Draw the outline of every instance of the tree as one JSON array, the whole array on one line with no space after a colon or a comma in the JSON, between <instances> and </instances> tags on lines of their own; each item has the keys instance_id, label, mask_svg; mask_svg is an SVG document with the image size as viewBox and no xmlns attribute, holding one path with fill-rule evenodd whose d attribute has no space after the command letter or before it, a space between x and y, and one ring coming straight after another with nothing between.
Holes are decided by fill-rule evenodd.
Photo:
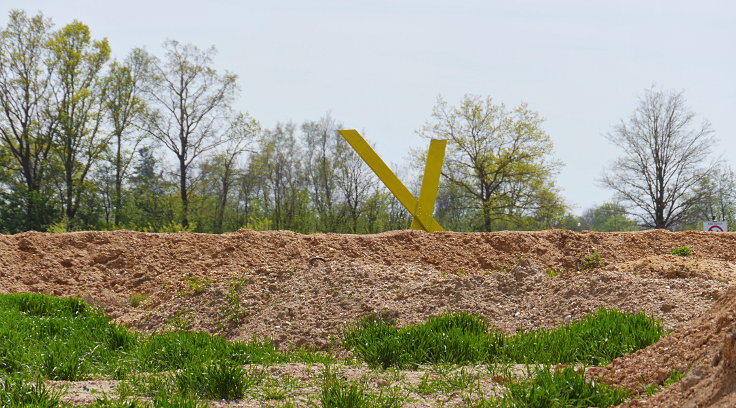
<instances>
[{"instance_id":1,"label":"tree","mask_svg":"<svg viewBox=\"0 0 736 408\"><path fill-rule=\"evenodd\" d=\"M445 183L452 184L455 192L462 195L464 204L480 213L483 231L491 231L494 220L512 221L527 212L540 210L548 202L552 202L544 191L553 191L551 177L561 164L549 158L552 147L551 139L541 128L542 118L523 103L509 112L503 104L495 105L490 97L466 95L458 107L451 107L440 96L433 110L432 118L418 134L426 138L447 139L448 143L442 175Z\"/></svg>"},{"instance_id":2,"label":"tree","mask_svg":"<svg viewBox=\"0 0 736 408\"><path fill-rule=\"evenodd\" d=\"M262 202L268 215L271 227L278 230L287 229L302 232L309 232L309 226L314 224L308 219L309 213L309 196L303 170L303 152L296 140L296 127L293 123L279 124L272 130L268 129L262 132L256 154L252 155L249 171L251 175L259 178Z\"/></svg>"},{"instance_id":3,"label":"tree","mask_svg":"<svg viewBox=\"0 0 736 408\"><path fill-rule=\"evenodd\" d=\"M703 221L726 221L731 226L736 224L736 173L731 169L724 165L717 165L708 176L702 178L698 184L694 187L691 195L696 201L684 218L687 225L686 227L700 229Z\"/></svg>"},{"instance_id":4,"label":"tree","mask_svg":"<svg viewBox=\"0 0 736 408\"><path fill-rule=\"evenodd\" d=\"M321 231L336 231L341 221L337 207L338 201L338 189L336 183L336 169L338 162L336 155L337 147L341 141L341 137L336 131L342 127L329 114L317 121L309 121L302 124L302 129L305 157L304 169L307 182L309 186L311 198L318 216L316 230Z\"/></svg>"},{"instance_id":5,"label":"tree","mask_svg":"<svg viewBox=\"0 0 736 408\"><path fill-rule=\"evenodd\" d=\"M236 75L228 73L221 75L212 67L215 48L210 48L204 51L191 44L183 45L176 41L169 40L163 44L166 52L164 61L154 59L152 84L146 91L152 104L153 112L149 133L177 157L180 196L182 204L181 224L186 229L189 225L189 171L193 162L204 153L218 146L223 142L220 128L236 88Z\"/></svg>"},{"instance_id":6,"label":"tree","mask_svg":"<svg viewBox=\"0 0 736 408\"><path fill-rule=\"evenodd\" d=\"M587 209L580 218L580 222L583 229L606 232L617 231L633 231L638 229L636 223L627 216L627 210L623 205L616 203L604 203L604 204Z\"/></svg>"},{"instance_id":7,"label":"tree","mask_svg":"<svg viewBox=\"0 0 736 408\"><path fill-rule=\"evenodd\" d=\"M377 182L377 178L368 166L350 146L343 140L336 144L335 161L335 182L341 193L343 201L342 208L346 212L348 232L355 233L359 233L359 222L365 210L366 205L376 187Z\"/></svg>"},{"instance_id":8,"label":"tree","mask_svg":"<svg viewBox=\"0 0 736 408\"><path fill-rule=\"evenodd\" d=\"M230 192L238 176L237 159L242 153L253 150L250 146L256 138L260 130L260 124L246 114L239 114L233 120L226 135L228 140L225 150L213 155L203 164L202 168L205 178L209 180L209 192L214 194L216 198L213 228L213 233L222 233L226 207L228 203Z\"/></svg>"},{"instance_id":9,"label":"tree","mask_svg":"<svg viewBox=\"0 0 736 408\"><path fill-rule=\"evenodd\" d=\"M82 196L87 188L86 179L92 166L107 149L110 136L101 131L103 116L104 93L101 73L110 55L110 48L107 39L93 41L88 26L76 20L55 34L49 42L54 60L54 107L59 123L54 135L53 150L61 164L63 172L63 192L61 200L65 213L68 230L73 227Z\"/></svg>"},{"instance_id":10,"label":"tree","mask_svg":"<svg viewBox=\"0 0 736 408\"><path fill-rule=\"evenodd\" d=\"M49 166L47 160L52 144L52 135L58 123L58 117L50 114L49 107L52 72L47 63L50 58L48 44L52 23L41 14L29 18L24 11L11 10L7 27L0 32L0 147L4 147L9 153L8 164L13 162L18 166L24 185L25 229L43 229L48 221L48 209L41 191L45 173Z\"/></svg>"},{"instance_id":11,"label":"tree","mask_svg":"<svg viewBox=\"0 0 736 408\"><path fill-rule=\"evenodd\" d=\"M114 170L114 191L111 204L115 224L121 224L123 193L123 180L133 157L133 153L142 139L139 132L138 137L131 137L131 131L140 130L147 118L146 106L141 95L150 70L151 58L144 50L136 48L130 53L122 63L113 62L105 79L105 103L104 107L111 126L111 134L114 140L114 150L112 158L112 166ZM126 153L124 145L132 141L131 153Z\"/></svg>"},{"instance_id":12,"label":"tree","mask_svg":"<svg viewBox=\"0 0 736 408\"><path fill-rule=\"evenodd\" d=\"M616 160L602 179L603 184L614 191L619 199L636 213L645 226L656 228L671 228L677 225L698 201L691 193L693 188L712 172L714 164L707 162L714 142L713 132L707 120L696 124L695 114L687 107L683 92L665 91L652 88L647 90L629 119L620 123L608 136L609 141L623 149L624 155Z\"/></svg>"}]
</instances>

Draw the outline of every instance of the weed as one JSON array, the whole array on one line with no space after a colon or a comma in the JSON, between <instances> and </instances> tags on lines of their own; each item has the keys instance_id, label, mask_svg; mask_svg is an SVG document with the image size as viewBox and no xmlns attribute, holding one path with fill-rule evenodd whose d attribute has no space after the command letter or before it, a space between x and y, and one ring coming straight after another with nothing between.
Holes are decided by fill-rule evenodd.
<instances>
[{"instance_id":1,"label":"weed","mask_svg":"<svg viewBox=\"0 0 736 408\"><path fill-rule=\"evenodd\" d=\"M172 330L179 331L184 331L188 330L191 326L193 322L192 312L185 312L179 311L172 317L171 317L166 320L168 328Z\"/></svg>"},{"instance_id":2,"label":"weed","mask_svg":"<svg viewBox=\"0 0 736 408\"><path fill-rule=\"evenodd\" d=\"M327 366L324 375L322 389L320 400L323 408L340 408L351 407L358 408L371 406L369 400L365 387L359 384L339 379L336 374Z\"/></svg>"},{"instance_id":3,"label":"weed","mask_svg":"<svg viewBox=\"0 0 736 408\"><path fill-rule=\"evenodd\" d=\"M653 384L647 384L642 380L642 388L648 398L656 393L672 384L676 383L685 377L685 373L674 368L671 368L668 377L663 381L661 385L655 383Z\"/></svg>"},{"instance_id":4,"label":"weed","mask_svg":"<svg viewBox=\"0 0 736 408\"><path fill-rule=\"evenodd\" d=\"M664 331L658 321L647 316L642 312L634 314L601 308L596 313L590 314L582 319L553 330L542 329L528 332L520 332L506 339L500 353L495 358L500 362L509 362L535 364L579 363L593 366L606 364L616 358L648 346L656 342L664 335Z\"/></svg>"},{"instance_id":5,"label":"weed","mask_svg":"<svg viewBox=\"0 0 736 408\"><path fill-rule=\"evenodd\" d=\"M597 252L594 252L590 254L581 258L580 261L581 265L581 269L587 270L592 269L601 268L605 266L606 264L601 254Z\"/></svg>"},{"instance_id":6,"label":"weed","mask_svg":"<svg viewBox=\"0 0 736 408\"><path fill-rule=\"evenodd\" d=\"M245 316L245 309L240 300L240 292L242 288L247 282L245 279L234 279L230 282L228 291L226 295L227 301L226 307L222 313L223 317L236 323L239 323L241 319Z\"/></svg>"},{"instance_id":7,"label":"weed","mask_svg":"<svg viewBox=\"0 0 736 408\"><path fill-rule=\"evenodd\" d=\"M204 291L212 282L209 280L202 278L200 278L191 273L187 273L184 278L187 285L188 290L194 293L200 293Z\"/></svg>"},{"instance_id":8,"label":"weed","mask_svg":"<svg viewBox=\"0 0 736 408\"><path fill-rule=\"evenodd\" d=\"M133 308L137 307L144 301L148 298L148 295L137 293L133 293L135 294L131 294L129 298L129 302L130 306L135 307Z\"/></svg>"},{"instance_id":9,"label":"weed","mask_svg":"<svg viewBox=\"0 0 736 408\"><path fill-rule=\"evenodd\" d=\"M476 389L480 375L469 372L464 368L457 369L447 366L439 366L437 370L436 374L425 373L420 379L420 383L416 387L416 392L425 395L438 393L449 394L458 391L466 391Z\"/></svg>"},{"instance_id":10,"label":"weed","mask_svg":"<svg viewBox=\"0 0 736 408\"><path fill-rule=\"evenodd\" d=\"M690 256L694 253L693 252L691 248L686 246L682 246L674 248L671 252L672 254L673 255L681 256L685 257Z\"/></svg>"}]
</instances>

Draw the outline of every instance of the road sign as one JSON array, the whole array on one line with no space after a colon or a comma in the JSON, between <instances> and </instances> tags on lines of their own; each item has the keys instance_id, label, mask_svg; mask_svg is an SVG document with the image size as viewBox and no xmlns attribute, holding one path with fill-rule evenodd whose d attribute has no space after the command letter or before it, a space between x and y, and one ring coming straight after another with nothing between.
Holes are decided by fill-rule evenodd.
<instances>
[{"instance_id":1,"label":"road sign","mask_svg":"<svg viewBox=\"0 0 736 408\"><path fill-rule=\"evenodd\" d=\"M707 222L707 221L703 223L703 231L718 232L727 232L728 230L728 223L726 222Z\"/></svg>"}]
</instances>

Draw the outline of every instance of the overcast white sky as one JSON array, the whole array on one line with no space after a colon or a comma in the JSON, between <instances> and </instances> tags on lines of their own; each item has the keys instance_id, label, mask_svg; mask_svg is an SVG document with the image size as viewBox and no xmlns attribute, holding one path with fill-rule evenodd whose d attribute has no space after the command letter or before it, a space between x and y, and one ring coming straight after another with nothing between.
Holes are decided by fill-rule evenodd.
<instances>
[{"instance_id":1,"label":"overcast white sky","mask_svg":"<svg viewBox=\"0 0 736 408\"><path fill-rule=\"evenodd\" d=\"M445 1L424 0L209 1L2 0L0 22L5 25L9 9L19 8L33 14L39 10L61 27L76 18L90 26L94 38L108 37L115 57L121 59L135 46L159 55L165 38L218 48L217 67L237 73L242 91L235 108L249 112L267 128L279 121L316 120L329 111L348 128L361 129L387 161L405 164L410 147L423 143L415 133L429 118L438 94L454 105L466 93L488 95L510 106L523 102L546 118L544 127L555 143L555 156L566 164L558 178L564 197L577 212L610 199L612 194L599 186L596 180L619 153L604 137L618 121L629 116L644 90L654 84L666 89L683 90L692 110L710 121L720 142L716 149L735 168L736 145L736 2L730 0L670 1L629 0Z\"/></svg>"}]
</instances>

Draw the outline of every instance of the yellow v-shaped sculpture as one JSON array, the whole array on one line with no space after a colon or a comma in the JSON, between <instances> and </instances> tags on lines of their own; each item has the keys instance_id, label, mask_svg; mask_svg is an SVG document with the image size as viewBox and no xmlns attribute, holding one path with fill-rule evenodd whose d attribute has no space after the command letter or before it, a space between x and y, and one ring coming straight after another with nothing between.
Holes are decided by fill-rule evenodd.
<instances>
[{"instance_id":1,"label":"yellow v-shaped sculpture","mask_svg":"<svg viewBox=\"0 0 736 408\"><path fill-rule=\"evenodd\" d=\"M431 140L424 171L419 199L415 197L356 130L339 130L339 132L365 162L413 217L411 229L422 229L429 232L444 231L442 227L432 216L434 210L447 140Z\"/></svg>"}]
</instances>

